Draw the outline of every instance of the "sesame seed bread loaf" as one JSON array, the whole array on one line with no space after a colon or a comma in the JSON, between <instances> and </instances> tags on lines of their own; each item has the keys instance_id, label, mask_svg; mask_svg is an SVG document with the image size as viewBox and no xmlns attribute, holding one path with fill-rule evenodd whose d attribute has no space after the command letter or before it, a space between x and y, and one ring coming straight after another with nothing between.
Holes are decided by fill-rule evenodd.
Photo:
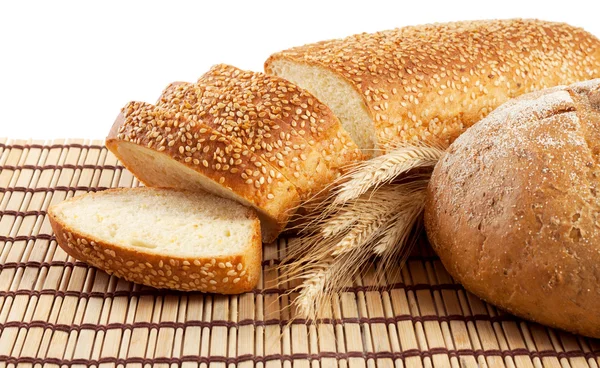
<instances>
[{"instance_id":1,"label":"sesame seed bread loaf","mask_svg":"<svg viewBox=\"0 0 600 368\"><path fill-rule=\"evenodd\" d=\"M268 169L269 164L258 156L241 146L237 141L225 136L199 121L196 117L188 114L162 109L150 104L138 102L131 102L122 110L106 140L106 145L128 169L147 186L175 188L206 191L252 207L256 210L261 221L263 242L272 242L282 230L299 203L299 196L293 184L280 174Z\"/></svg>"},{"instance_id":2,"label":"sesame seed bread loaf","mask_svg":"<svg viewBox=\"0 0 600 368\"><path fill-rule=\"evenodd\" d=\"M581 29L564 24L532 20L509 20L472 21L415 26L368 34L364 33L341 39L325 41L294 48L274 54L264 63L266 72L286 79L307 90L332 109L354 141L364 150L383 149L391 142L414 141L428 141L445 147L460 135L463 131L509 99L534 90L600 77L600 40Z\"/></svg>"},{"instance_id":3,"label":"sesame seed bread loaf","mask_svg":"<svg viewBox=\"0 0 600 368\"><path fill-rule=\"evenodd\" d=\"M333 181L340 173L342 167L360 159L361 155L357 147L340 125L339 121L330 110L307 92L280 78L250 71L244 71L229 65L221 64L213 67L201 77L196 84L183 84L171 85L160 98L158 106L169 109L192 113L205 123L224 135L237 140L245 147L270 163L272 169L280 173L296 186L302 199L307 199Z\"/></svg>"},{"instance_id":4,"label":"sesame seed bread loaf","mask_svg":"<svg viewBox=\"0 0 600 368\"><path fill-rule=\"evenodd\" d=\"M435 167L428 189L425 213L425 223L429 239L450 274L468 290L489 302L522 317L580 334L600 338L600 228L599 223L600 203L598 197L600 190L600 79L562 87L557 87L528 94L506 103L469 129L450 146L446 155Z\"/></svg>"},{"instance_id":5,"label":"sesame seed bread loaf","mask_svg":"<svg viewBox=\"0 0 600 368\"><path fill-rule=\"evenodd\" d=\"M233 201L204 193L141 187L112 189L101 192L82 195L60 203L50 208L49 218L58 243L69 255L124 279L154 287L231 294L249 291L257 285L261 271L262 249L259 221L254 211Z\"/></svg>"}]
</instances>

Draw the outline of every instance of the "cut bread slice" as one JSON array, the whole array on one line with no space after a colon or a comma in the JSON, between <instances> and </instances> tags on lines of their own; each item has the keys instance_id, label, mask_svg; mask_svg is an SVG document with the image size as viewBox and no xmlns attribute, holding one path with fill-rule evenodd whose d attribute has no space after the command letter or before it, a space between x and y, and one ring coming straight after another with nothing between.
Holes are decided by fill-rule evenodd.
<instances>
[{"instance_id":1,"label":"cut bread slice","mask_svg":"<svg viewBox=\"0 0 600 368\"><path fill-rule=\"evenodd\" d=\"M254 211L233 201L205 193L167 189L141 187L137 188L120 188L82 195L60 203L50 208L49 218L58 243L68 254L118 277L154 287L231 294L249 291L256 286L261 270L262 248L259 221Z\"/></svg>"},{"instance_id":2,"label":"cut bread slice","mask_svg":"<svg viewBox=\"0 0 600 368\"><path fill-rule=\"evenodd\" d=\"M296 188L279 173L269 168L269 164L237 143L204 124L195 117L188 114L164 110L148 103L132 102L125 107L117 119L106 141L106 145L129 170L144 184L154 187L166 187L193 190L204 190L255 208L261 221L263 241L268 242L275 240L293 214L300 201Z\"/></svg>"}]
</instances>

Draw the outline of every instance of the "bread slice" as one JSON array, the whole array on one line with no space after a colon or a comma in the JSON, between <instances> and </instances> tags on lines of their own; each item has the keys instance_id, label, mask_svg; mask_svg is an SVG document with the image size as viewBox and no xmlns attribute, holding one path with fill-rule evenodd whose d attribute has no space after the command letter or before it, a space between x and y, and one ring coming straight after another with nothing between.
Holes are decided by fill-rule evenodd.
<instances>
[{"instance_id":1,"label":"bread slice","mask_svg":"<svg viewBox=\"0 0 600 368\"><path fill-rule=\"evenodd\" d=\"M345 129L359 146L368 152L373 149L384 151L392 142L428 141L441 146L447 145L473 124L510 98L538 89L600 77L600 40L581 29L566 24L524 19L504 20L470 21L405 27L381 32L360 34L341 39L325 41L293 48L272 55L265 63L266 72L286 79L307 90L332 109L341 121Z\"/></svg>"},{"instance_id":2,"label":"bread slice","mask_svg":"<svg viewBox=\"0 0 600 368\"><path fill-rule=\"evenodd\" d=\"M193 114L217 131L238 142L269 163L272 169L280 173L296 186L302 199L307 199L333 181L339 174L342 167L361 158L358 148L343 129L332 112L309 93L280 78L250 71L245 71L229 65L221 64L213 67L194 84L173 84L167 88L156 106Z\"/></svg>"},{"instance_id":3,"label":"bread slice","mask_svg":"<svg viewBox=\"0 0 600 368\"><path fill-rule=\"evenodd\" d=\"M168 111L147 103L131 102L122 110L106 140L106 145L129 170L146 185L156 187L166 187L193 190L204 190L255 208L261 221L263 241L268 242L274 241L287 223L298 205L300 200L294 185L281 175L270 168L269 164L236 142L204 124L194 116L174 111Z\"/></svg>"},{"instance_id":4,"label":"bread slice","mask_svg":"<svg viewBox=\"0 0 600 368\"><path fill-rule=\"evenodd\" d=\"M141 187L137 188L120 188L82 195L60 203L49 209L49 218L58 243L68 254L118 277L154 287L230 294L246 292L256 286L261 271L262 249L259 221L254 211L233 201L205 193Z\"/></svg>"}]
</instances>

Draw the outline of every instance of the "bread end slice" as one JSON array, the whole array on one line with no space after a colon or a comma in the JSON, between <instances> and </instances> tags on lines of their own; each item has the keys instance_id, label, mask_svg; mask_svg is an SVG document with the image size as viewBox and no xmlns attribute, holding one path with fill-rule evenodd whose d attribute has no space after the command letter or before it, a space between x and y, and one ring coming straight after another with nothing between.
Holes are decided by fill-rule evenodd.
<instances>
[{"instance_id":1,"label":"bread end slice","mask_svg":"<svg viewBox=\"0 0 600 368\"><path fill-rule=\"evenodd\" d=\"M49 219L59 245L71 256L126 280L158 288L233 294L250 291L257 285L261 270L262 247L259 221L254 211L230 200L204 193L154 188L119 188L78 196L49 208Z\"/></svg>"}]
</instances>

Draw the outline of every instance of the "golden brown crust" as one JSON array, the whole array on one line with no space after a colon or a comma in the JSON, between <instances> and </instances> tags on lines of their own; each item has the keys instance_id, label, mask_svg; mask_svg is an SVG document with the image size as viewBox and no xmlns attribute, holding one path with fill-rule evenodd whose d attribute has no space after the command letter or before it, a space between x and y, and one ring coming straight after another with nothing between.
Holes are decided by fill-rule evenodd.
<instances>
[{"instance_id":1,"label":"golden brown crust","mask_svg":"<svg viewBox=\"0 0 600 368\"><path fill-rule=\"evenodd\" d=\"M247 241L251 244L248 253L236 255L204 258L167 256L127 246L106 242L75 230L59 219L52 206L48 213L51 225L55 233L57 242L66 253L75 258L103 270L109 274L134 282L158 288L165 288L188 291L197 291L227 294L235 294L251 291L257 284L262 270L262 243L260 237L260 225L255 213L248 208L247 217L255 219L253 237ZM99 196L109 192L131 190L131 188L119 188L91 194ZM82 197L74 197L69 201L76 201ZM148 188L136 188L133 190L143 190Z\"/></svg>"},{"instance_id":2,"label":"golden brown crust","mask_svg":"<svg viewBox=\"0 0 600 368\"><path fill-rule=\"evenodd\" d=\"M600 90L600 79L565 87L558 87L522 96L503 105L457 139L450 147L448 153L436 166L428 190L425 218L428 237L450 274L470 291L491 303L520 316L551 326L593 337L600 337L600 288L600 230L598 226L599 200L600 108L593 103Z\"/></svg>"},{"instance_id":3,"label":"golden brown crust","mask_svg":"<svg viewBox=\"0 0 600 368\"><path fill-rule=\"evenodd\" d=\"M303 199L309 196L311 191L319 188L332 181L332 174L326 166L322 156L311 147L291 127L272 120L265 116L261 118L251 120L247 119L241 120L237 113L246 112L248 107L235 97L237 108L228 102L206 97L206 85L200 85L189 83L177 83L169 86L163 93L157 106L167 110L191 114L216 131L233 141L237 142L240 146L258 156L268 165L269 169L282 175L294 185ZM227 98L226 87L221 87L217 91L207 92L210 96L214 95L218 97Z\"/></svg>"},{"instance_id":4,"label":"golden brown crust","mask_svg":"<svg viewBox=\"0 0 600 368\"><path fill-rule=\"evenodd\" d=\"M242 95L248 104L246 112L249 116L254 111L260 118L261 112L268 112L268 119L262 118L262 123L270 124L270 119L281 128L293 131L324 157L328 167L334 170L336 177L345 166L364 158L359 149L341 125L338 119L328 107L307 91L284 79L275 76L257 72L246 71L227 65L222 64L215 66L207 73L199 79L198 84L206 89L213 88L213 100L216 92L220 94L217 99L218 102L228 102L234 99L239 100ZM251 91L258 95L248 95L247 91ZM223 90L227 91L228 96L223 96Z\"/></svg>"},{"instance_id":5,"label":"golden brown crust","mask_svg":"<svg viewBox=\"0 0 600 368\"><path fill-rule=\"evenodd\" d=\"M273 169L280 172L295 185L304 200L319 191L339 175L342 167L362 158L359 151L330 110L307 92L280 78L254 72L241 70L232 66L221 64L215 66L200 78L196 84L171 84L165 91L159 100L158 106L192 114L217 131L240 143L269 163Z\"/></svg>"},{"instance_id":6,"label":"golden brown crust","mask_svg":"<svg viewBox=\"0 0 600 368\"><path fill-rule=\"evenodd\" d=\"M131 101L123 110L117 119L106 141L107 146L133 174L148 186L164 186L160 177L145 174L146 168L130 164L119 152L119 143L130 142L162 154L190 168L212 181L242 197L267 214L278 224L277 228L263 234L265 242L273 241L286 224L299 202L299 197L293 185L280 174L268 169L268 164L236 142L222 135L193 117L158 108L150 104Z\"/></svg>"},{"instance_id":7,"label":"golden brown crust","mask_svg":"<svg viewBox=\"0 0 600 368\"><path fill-rule=\"evenodd\" d=\"M370 34L359 34L342 39L326 41L294 48L274 54L265 63L266 73L272 73L272 63L277 60L288 60L296 63L312 65L327 69L349 82L362 97L375 124L380 145L392 141L432 141L437 144L448 145L465 130L508 99L535 90L600 77L600 43L598 39L581 29L564 24L532 20L509 20L471 21L408 27Z\"/></svg>"}]
</instances>

